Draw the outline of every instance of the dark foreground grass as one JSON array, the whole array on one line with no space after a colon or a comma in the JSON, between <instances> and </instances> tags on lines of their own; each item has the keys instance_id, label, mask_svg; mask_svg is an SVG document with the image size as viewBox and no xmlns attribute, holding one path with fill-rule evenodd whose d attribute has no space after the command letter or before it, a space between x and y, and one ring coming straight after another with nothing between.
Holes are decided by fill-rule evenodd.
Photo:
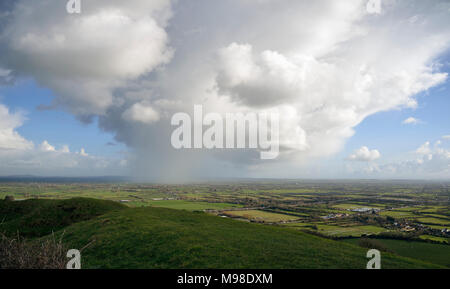
<instances>
[{"instance_id":1,"label":"dark foreground grass","mask_svg":"<svg viewBox=\"0 0 450 289\"><path fill-rule=\"evenodd\" d=\"M16 236L19 231L21 237L38 237L46 235L77 222L88 220L112 211L127 208L123 205L116 202L103 200L84 198L74 198L65 200L53 200L33 199L22 201L8 201L0 200L0 232L8 236Z\"/></svg>"},{"instance_id":2,"label":"dark foreground grass","mask_svg":"<svg viewBox=\"0 0 450 289\"><path fill-rule=\"evenodd\" d=\"M350 244L321 238L291 229L243 222L200 213L160 208L132 208L109 213L91 220L75 224L65 229L64 241L72 248L80 248L91 242L89 247L82 252L82 268L227 268L231 269L238 268L347 268L364 269L367 262L366 254L367 250ZM382 252L382 268L434 268L439 266Z\"/></svg>"},{"instance_id":3,"label":"dark foreground grass","mask_svg":"<svg viewBox=\"0 0 450 289\"><path fill-rule=\"evenodd\" d=\"M439 264L450 268L450 245L444 244L436 244L417 241L402 240L386 239L375 239L376 242L380 243L383 247L392 252L398 255L434 263L435 264ZM349 239L343 241L349 243L354 244L358 243L358 239Z\"/></svg>"}]
</instances>

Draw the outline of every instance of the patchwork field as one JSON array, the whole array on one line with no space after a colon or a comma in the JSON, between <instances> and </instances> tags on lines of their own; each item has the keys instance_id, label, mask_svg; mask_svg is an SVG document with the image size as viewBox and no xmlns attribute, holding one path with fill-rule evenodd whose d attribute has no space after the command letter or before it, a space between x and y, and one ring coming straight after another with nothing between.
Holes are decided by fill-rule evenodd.
<instances>
[{"instance_id":1,"label":"patchwork field","mask_svg":"<svg viewBox=\"0 0 450 289\"><path fill-rule=\"evenodd\" d=\"M392 210L390 211L383 211L379 213L379 215L384 216L389 216L394 218L398 218L402 219L406 218L408 219L415 218L418 216L408 211L404 211Z\"/></svg>"},{"instance_id":2,"label":"patchwork field","mask_svg":"<svg viewBox=\"0 0 450 289\"><path fill-rule=\"evenodd\" d=\"M355 237L359 237L363 235L369 235L378 234L382 232L386 232L389 231L381 227L371 226L358 226L346 227L327 225L322 225L318 224L318 231L328 236L338 237L351 236Z\"/></svg>"},{"instance_id":3,"label":"patchwork field","mask_svg":"<svg viewBox=\"0 0 450 289\"><path fill-rule=\"evenodd\" d=\"M284 222L291 221L299 219L299 217L295 216L288 215L269 212L258 210L243 210L241 211L223 211L222 214L227 215L233 217L238 217L254 221L264 222L271 223Z\"/></svg>"},{"instance_id":4,"label":"patchwork field","mask_svg":"<svg viewBox=\"0 0 450 289\"><path fill-rule=\"evenodd\" d=\"M372 204L370 206L366 205L358 204L348 203L350 204L340 204L332 206L335 208L338 208L347 210L363 208L384 208L384 206L383 206Z\"/></svg>"},{"instance_id":5,"label":"patchwork field","mask_svg":"<svg viewBox=\"0 0 450 289\"><path fill-rule=\"evenodd\" d=\"M425 240L429 240L443 243L447 243L448 244L450 240L450 238L439 237L428 235L422 235L418 238Z\"/></svg>"},{"instance_id":6,"label":"patchwork field","mask_svg":"<svg viewBox=\"0 0 450 289\"><path fill-rule=\"evenodd\" d=\"M186 248L192 258L183 268L198 268L207 264L215 265L213 255L221 256L223 248L230 254L247 258L244 263L239 263L237 259L223 259L223 265L238 269L247 266L281 268L334 268L332 263L328 261L307 261L309 255L295 246L290 250L286 245L276 249L269 242L261 242L243 233L256 225L264 231L261 236L272 239L282 232L295 232L299 234L280 239L293 246L294 240L313 237L311 233L320 236L315 241L327 238L331 247L340 239L355 238L356 243L368 236L396 241L408 240L418 244L413 247L404 246L406 251L390 248L392 253L428 263L448 265L437 257L427 258L423 251L427 248L435 248L441 256L445 256L450 232L449 197L450 185L441 183L363 182L325 182L268 181L262 182L211 183L184 185L89 183L0 183L0 197L10 196L18 201L9 201L12 206L27 206L31 204L42 204L33 209L0 211L0 216L3 220L0 231L8 234L19 231L28 239L65 228L81 236L70 235L66 242L77 245L97 239L96 252L90 251L89 268L107 267L120 268L127 266L167 268L181 262L176 256ZM216 240L225 237L210 226L227 226L227 234L253 242L260 242L258 250L274 252L268 260L261 256L255 259L247 254L255 254L250 243L242 247L235 243L230 247ZM81 200L77 206L74 197L92 197L102 202L108 200L108 206L100 205L87 210ZM192 245L198 234L208 233L201 230L209 230L217 235L200 246L207 246L208 250ZM292 262L280 258L281 254L299 254L304 257ZM124 255L124 262L106 257L109 251ZM111 239L99 231L105 226L107 232L123 239L123 243L119 245L119 239ZM157 263L148 262L138 256L149 253L157 258ZM174 250L160 246L158 242L166 242L175 245ZM127 230L130 224L144 230L142 234L134 230ZM377 208L377 211L349 211L358 208ZM146 244L154 244L161 252L146 248ZM187 234L187 227L201 225ZM150 233L159 238L149 243ZM212 220L227 220L233 223L218 223ZM109 213L110 209L120 209L121 213ZM337 262L336 268L347 267L343 263ZM403 268L411 265L396 265L391 267ZM120 248L126 248L127 253L119 253ZM349 266L356 266L357 262L349 261ZM144 247L135 250L131 249L135 245ZM146 217L154 221L154 225L147 222ZM16 218L25 211L30 211L26 215ZM412 243L392 243L400 246ZM428 267L421 262L420 268ZM66 210L58 213L59 207ZM100 217L102 222L94 221ZM415 248L420 251L414 255ZM107 258L106 264L101 258Z\"/></svg>"},{"instance_id":7,"label":"patchwork field","mask_svg":"<svg viewBox=\"0 0 450 289\"><path fill-rule=\"evenodd\" d=\"M162 200L160 201L148 201L145 203L135 203L134 206L149 206L166 208L186 210L190 211L203 210L222 210L232 208L240 208L243 206L234 204L220 203L197 202L193 201L173 200Z\"/></svg>"},{"instance_id":8,"label":"patchwork field","mask_svg":"<svg viewBox=\"0 0 450 289\"><path fill-rule=\"evenodd\" d=\"M418 218L417 221L421 223L428 224L438 225L449 226L450 224L450 220L443 219L431 218Z\"/></svg>"}]
</instances>

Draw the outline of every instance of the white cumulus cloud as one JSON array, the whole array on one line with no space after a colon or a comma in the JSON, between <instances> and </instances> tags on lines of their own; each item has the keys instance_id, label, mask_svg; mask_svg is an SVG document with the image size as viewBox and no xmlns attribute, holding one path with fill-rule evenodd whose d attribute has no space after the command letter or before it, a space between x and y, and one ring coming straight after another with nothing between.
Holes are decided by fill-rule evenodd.
<instances>
[{"instance_id":1,"label":"white cumulus cloud","mask_svg":"<svg viewBox=\"0 0 450 289\"><path fill-rule=\"evenodd\" d=\"M279 172L280 162L294 168L314 158L330 156L339 152L361 122L371 115L390 110L417 107L416 95L445 82L448 74L440 70L439 58L450 47L450 2L442 0L383 0L380 11L377 6L367 7L367 0L338 1L326 0L244 1L240 0L220 1L119 0L85 1L82 15L64 14L65 2L56 0L40 1L19 0L1 26L0 49L0 67L16 76L30 76L54 92L53 108L63 107L82 119L98 115L100 128L115 135L115 140L126 144L137 154L134 165L137 172L151 177L161 175L175 178L194 171L200 175L214 172L221 176L230 171L244 174L262 169ZM205 112L256 112L272 109L280 111L280 158L273 163L261 165L254 151L220 153L207 151L178 153L172 150L170 144L170 117L176 112L191 112L194 104L203 104ZM376 151L367 149L354 158L372 160L378 158Z\"/></svg>"},{"instance_id":2,"label":"white cumulus cloud","mask_svg":"<svg viewBox=\"0 0 450 289\"><path fill-rule=\"evenodd\" d=\"M361 161L368 162L373 161L380 158L381 156L380 152L379 151L375 149L371 150L367 147L363 146L348 157L349 160L356 161Z\"/></svg>"},{"instance_id":3,"label":"white cumulus cloud","mask_svg":"<svg viewBox=\"0 0 450 289\"><path fill-rule=\"evenodd\" d=\"M16 130L24 124L25 119L22 113L11 113L9 109L4 105L0 103L0 175L28 174L49 176L86 175L85 171L89 170L92 175L99 175L123 173L126 166L126 160L88 155L83 148L79 153L71 153L68 146L64 145L59 149L45 140L40 144L35 146L33 142L24 138Z\"/></svg>"},{"instance_id":4,"label":"white cumulus cloud","mask_svg":"<svg viewBox=\"0 0 450 289\"><path fill-rule=\"evenodd\" d=\"M0 105L0 150L17 150L30 149L34 146L32 143L21 136L16 130L16 129L22 125L25 119L23 113L11 113L7 107L1 104Z\"/></svg>"},{"instance_id":5,"label":"white cumulus cloud","mask_svg":"<svg viewBox=\"0 0 450 289\"><path fill-rule=\"evenodd\" d=\"M135 103L122 114L122 116L125 120L129 121L140 122L146 124L150 124L154 122L157 122L160 118L159 113L151 106L145 103Z\"/></svg>"},{"instance_id":6,"label":"white cumulus cloud","mask_svg":"<svg viewBox=\"0 0 450 289\"><path fill-rule=\"evenodd\" d=\"M65 12L65 2L57 0L41 1L18 0L7 18L7 25L0 38L2 48L1 61L11 70L23 75L32 76L41 84L52 89L57 94L53 106L61 106L80 116L104 113L115 101L113 93L115 89L125 86L128 80L133 79L150 72L158 66L168 62L172 56L172 50L168 46L169 38L164 28L171 14L170 1L163 0L151 1L141 0L119 1L84 1L82 14L72 15Z\"/></svg>"},{"instance_id":7,"label":"white cumulus cloud","mask_svg":"<svg viewBox=\"0 0 450 289\"><path fill-rule=\"evenodd\" d=\"M422 122L421 120L413 117L410 117L406 119L401 123L406 124L418 124Z\"/></svg>"}]
</instances>

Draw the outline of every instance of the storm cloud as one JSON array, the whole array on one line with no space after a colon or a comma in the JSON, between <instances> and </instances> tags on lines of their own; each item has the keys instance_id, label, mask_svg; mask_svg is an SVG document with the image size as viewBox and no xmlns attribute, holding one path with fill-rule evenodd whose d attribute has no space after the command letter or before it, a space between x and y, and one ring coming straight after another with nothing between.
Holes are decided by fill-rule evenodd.
<instances>
[{"instance_id":1,"label":"storm cloud","mask_svg":"<svg viewBox=\"0 0 450 289\"><path fill-rule=\"evenodd\" d=\"M416 95L446 81L448 75L440 71L439 56L449 49L450 41L450 3L446 1L382 1L381 11L374 13L367 10L367 1L360 0L344 1L321 0L313 1L284 0L176 1L163 0L155 1L136 0L126 1L95 0L83 1L82 14L66 14L64 1L53 0L41 1L18 0L1 14L0 67L16 77L27 76L53 91L55 95L51 108L66 110L85 122L98 117L100 128L115 135L116 141L126 144L134 155L130 160L130 168L139 179L182 179L195 177L256 175L278 170L282 164L290 168L286 175L292 176L292 171L313 160L336 155L354 133L354 128L369 116L379 112L417 106ZM236 151L177 151L170 145L170 117L177 112L191 113L195 104L203 104L205 112L257 112L273 108L280 112L280 139L281 155L277 161L261 161L254 150Z\"/></svg>"}]
</instances>

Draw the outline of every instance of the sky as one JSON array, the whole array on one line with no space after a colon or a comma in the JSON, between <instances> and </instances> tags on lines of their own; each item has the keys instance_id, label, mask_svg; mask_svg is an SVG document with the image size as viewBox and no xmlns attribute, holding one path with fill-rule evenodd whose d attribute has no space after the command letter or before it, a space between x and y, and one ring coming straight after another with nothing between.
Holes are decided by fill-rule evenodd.
<instances>
[{"instance_id":1,"label":"sky","mask_svg":"<svg viewBox=\"0 0 450 289\"><path fill-rule=\"evenodd\" d=\"M178 182L221 177L294 178L450 179L450 90L448 76L450 69L450 2L443 0L356 0L342 1L324 0L310 1L288 0L197 0L187 1L165 0L81 0L81 13L68 13L65 0L13 0L0 2L0 175L77 176L99 176L114 175L129 176L140 181ZM175 127L170 122L174 114L181 112L192 114L195 105L201 104L205 112L220 114L279 112L279 156L271 161L258 158L260 149L174 149L170 140Z\"/></svg>"}]
</instances>

